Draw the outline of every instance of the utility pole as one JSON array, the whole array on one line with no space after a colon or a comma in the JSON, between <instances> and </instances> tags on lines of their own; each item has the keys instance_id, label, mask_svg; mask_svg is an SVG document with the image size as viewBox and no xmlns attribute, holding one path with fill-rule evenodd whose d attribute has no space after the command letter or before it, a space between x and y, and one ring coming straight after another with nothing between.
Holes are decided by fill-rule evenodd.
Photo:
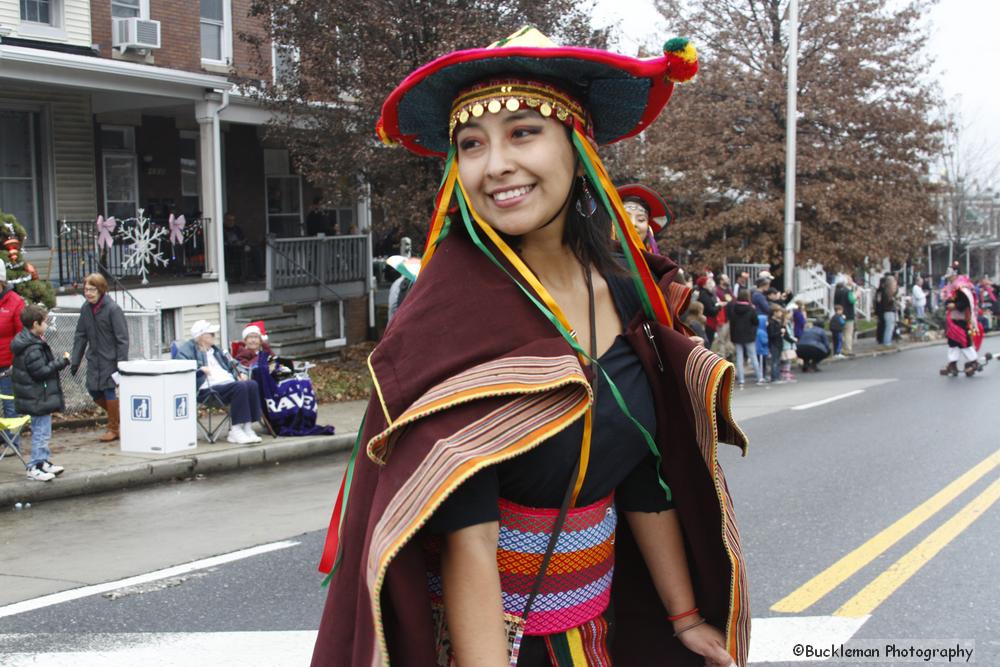
<instances>
[{"instance_id":1,"label":"utility pole","mask_svg":"<svg viewBox=\"0 0 1000 667\"><path fill-rule=\"evenodd\" d=\"M797 96L797 62L798 0L789 0L788 13L788 45L787 66L788 70L786 116L786 176L784 230L784 263L785 289L794 294L796 290L795 279L795 211L796 152Z\"/></svg>"}]
</instances>

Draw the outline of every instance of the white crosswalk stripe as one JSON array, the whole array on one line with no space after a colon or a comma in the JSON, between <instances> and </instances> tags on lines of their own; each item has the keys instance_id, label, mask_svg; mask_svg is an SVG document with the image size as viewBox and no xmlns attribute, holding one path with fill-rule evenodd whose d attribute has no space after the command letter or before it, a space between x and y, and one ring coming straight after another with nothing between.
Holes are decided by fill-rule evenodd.
<instances>
[{"instance_id":1,"label":"white crosswalk stripe","mask_svg":"<svg viewBox=\"0 0 1000 667\"><path fill-rule=\"evenodd\" d=\"M200 667L207 664L216 667L279 667L308 665L316 636L316 631L262 631L255 632L121 633L97 634L0 634L0 664L11 667L135 667ZM801 663L809 660L794 654L795 644L826 646L844 644L861 628L868 618L845 618L829 616L754 618L749 663L756 664L780 662Z\"/></svg>"}]
</instances>

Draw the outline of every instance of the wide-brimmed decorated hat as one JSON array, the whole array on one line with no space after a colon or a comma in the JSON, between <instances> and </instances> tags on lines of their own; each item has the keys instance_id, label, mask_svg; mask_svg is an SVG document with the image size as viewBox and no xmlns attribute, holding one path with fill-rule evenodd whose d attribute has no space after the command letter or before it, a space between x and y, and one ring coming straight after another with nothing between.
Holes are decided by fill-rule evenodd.
<instances>
[{"instance_id":1,"label":"wide-brimmed decorated hat","mask_svg":"<svg viewBox=\"0 0 1000 667\"><path fill-rule=\"evenodd\" d=\"M419 154L446 157L451 141L451 134L457 122L484 114L529 107L568 123L579 121L598 145L612 143L643 131L658 115L671 96L674 84L692 79L698 67L696 50L686 38L671 39L664 46L664 55L652 58L636 58L597 49L558 46L535 28L526 27L488 47L457 51L439 58L413 72L386 98L376 129L384 143L399 144ZM510 84L531 81L527 87Z\"/></svg>"},{"instance_id":2,"label":"wide-brimmed decorated hat","mask_svg":"<svg viewBox=\"0 0 1000 667\"><path fill-rule=\"evenodd\" d=\"M629 198L637 199L643 203L649 213L651 227L654 235L666 228L674 219L673 213L666 201L655 191L648 187L641 184L627 184L617 188L618 194L623 201Z\"/></svg>"}]
</instances>

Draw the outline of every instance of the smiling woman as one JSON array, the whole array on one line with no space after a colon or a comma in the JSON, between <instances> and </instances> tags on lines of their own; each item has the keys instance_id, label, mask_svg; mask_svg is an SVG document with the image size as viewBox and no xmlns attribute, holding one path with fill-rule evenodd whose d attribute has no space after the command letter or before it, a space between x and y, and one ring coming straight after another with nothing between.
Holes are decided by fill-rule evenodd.
<instances>
[{"instance_id":1,"label":"smiling woman","mask_svg":"<svg viewBox=\"0 0 1000 667\"><path fill-rule=\"evenodd\" d=\"M746 576L732 507L715 453L719 437L744 447L746 439L729 415L733 367L690 340L677 319L690 294L671 281L678 268L665 258L646 254L594 148L638 133L657 117L677 82L696 71L695 52L685 39L668 41L663 58L640 60L596 50L557 46L528 27L490 47L447 55L413 73L389 96L376 129L384 141L445 158L445 174L418 278L369 360L375 390L336 505L320 569L334 572L312 664L529 666L552 665L745 665L749 629Z\"/></svg>"},{"instance_id":2,"label":"smiling woman","mask_svg":"<svg viewBox=\"0 0 1000 667\"><path fill-rule=\"evenodd\" d=\"M554 223L560 232L564 228L572 191L574 171L574 153L562 125L531 110L511 112L505 110L498 114L488 114L462 125L456 136L460 177L473 205L495 229L512 236L523 236Z\"/></svg>"}]
</instances>

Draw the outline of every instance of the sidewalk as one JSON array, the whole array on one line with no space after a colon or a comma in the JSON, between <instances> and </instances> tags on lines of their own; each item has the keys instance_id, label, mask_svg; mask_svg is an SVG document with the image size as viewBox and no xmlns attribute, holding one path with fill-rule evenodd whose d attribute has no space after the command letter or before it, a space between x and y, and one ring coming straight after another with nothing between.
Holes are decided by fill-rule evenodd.
<instances>
[{"instance_id":1,"label":"sidewalk","mask_svg":"<svg viewBox=\"0 0 1000 667\"><path fill-rule=\"evenodd\" d=\"M0 462L0 509L8 508L17 502L29 502L124 489L129 487L210 473L216 473L269 463L277 463L350 449L353 445L367 401L353 401L320 405L318 409L318 423L334 425L334 436L290 437L272 438L261 433L264 442L253 445L237 445L226 442L224 437L212 445L201 439L195 449L166 455L121 452L119 442L102 443L97 440L104 428L54 429L51 445L54 461L66 468L65 472L51 482L36 482L27 479L23 467L17 457L9 454Z\"/></svg>"}]
</instances>

